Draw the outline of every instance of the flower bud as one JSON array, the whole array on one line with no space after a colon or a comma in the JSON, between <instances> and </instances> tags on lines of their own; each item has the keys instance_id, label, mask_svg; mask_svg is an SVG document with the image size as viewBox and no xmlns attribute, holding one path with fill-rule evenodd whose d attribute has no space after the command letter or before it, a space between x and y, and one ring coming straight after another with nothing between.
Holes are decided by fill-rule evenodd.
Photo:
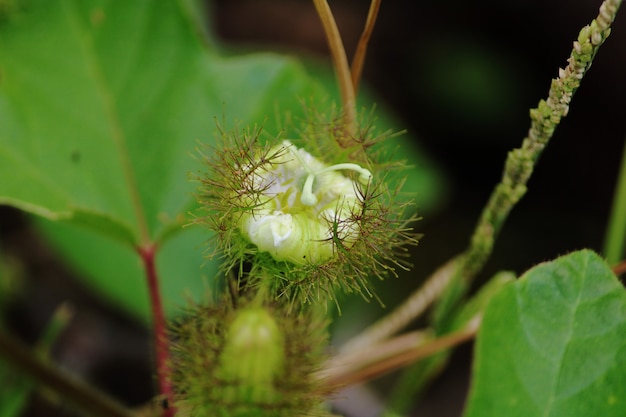
<instances>
[{"instance_id":1,"label":"flower bud","mask_svg":"<svg viewBox=\"0 0 626 417\"><path fill-rule=\"evenodd\" d=\"M274 381L283 371L285 349L283 337L275 320L265 309L252 307L236 312L236 316L227 331L225 343L219 362L218 375L232 388L225 391L225 399L229 402L246 402L271 403L276 400L277 395L275 391Z\"/></svg>"},{"instance_id":2,"label":"flower bud","mask_svg":"<svg viewBox=\"0 0 626 417\"><path fill-rule=\"evenodd\" d=\"M335 298L336 291L358 292L370 297L369 278L374 277L381 279L409 266L407 245L417 245L418 237L410 225L417 217L411 204L399 196L402 182L392 174L385 178L391 167L401 168L402 164L390 163L388 157L369 158L377 154L377 143L385 138L366 135L357 149L344 149L337 145L332 130L322 126L322 130L312 129L304 132L301 143L325 157L325 161L285 140L276 145L259 140L260 130L224 133L224 146L203 154L209 170L201 179L199 202L209 215L197 219L198 223L208 225L216 234L217 245L212 255L218 254L223 257L222 270L228 274L233 273L238 277L241 291L248 292L262 285L276 298L284 297L301 305ZM382 174L382 178L374 178L370 166ZM540 108L535 117L550 117L550 113L544 115Z\"/></svg>"},{"instance_id":3,"label":"flower bud","mask_svg":"<svg viewBox=\"0 0 626 417\"><path fill-rule=\"evenodd\" d=\"M326 320L318 313L310 311L289 315L286 306L269 305L243 299L239 299L236 306L225 298L216 305L208 307L196 307L172 325L173 342L172 351L173 384L176 395L177 417L209 417L216 416L245 417L264 416L285 417L314 415L325 416L319 408L325 402L314 374L325 360L324 349L327 335Z\"/></svg>"}]
</instances>

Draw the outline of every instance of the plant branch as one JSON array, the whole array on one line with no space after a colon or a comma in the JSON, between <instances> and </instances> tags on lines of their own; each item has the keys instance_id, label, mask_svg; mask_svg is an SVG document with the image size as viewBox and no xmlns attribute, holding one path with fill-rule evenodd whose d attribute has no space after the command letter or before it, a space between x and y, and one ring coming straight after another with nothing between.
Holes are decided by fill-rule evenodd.
<instances>
[{"instance_id":1,"label":"plant branch","mask_svg":"<svg viewBox=\"0 0 626 417\"><path fill-rule=\"evenodd\" d=\"M621 0L607 0L602 4L598 17L581 30L568 60L568 66L559 70L559 77L553 80L546 100L541 100L537 108L530 110L531 124L527 137L524 139L521 147L510 152L507 159L502 179L493 192L484 210L473 235L465 264L465 274L474 275L481 269L491 252L495 238L501 229L512 208L526 192L526 185L540 156L563 117L567 116L572 98L589 68L600 46L610 34L610 27Z\"/></svg>"},{"instance_id":2,"label":"plant branch","mask_svg":"<svg viewBox=\"0 0 626 417\"><path fill-rule=\"evenodd\" d=\"M45 360L40 359L37 355L33 354L28 347L4 332L0 332L0 356L7 358L6 363L19 369L34 380L61 397L68 399L77 407L83 410L91 416L102 417L132 417L136 415L101 392L94 389L64 372Z\"/></svg>"},{"instance_id":3,"label":"plant branch","mask_svg":"<svg viewBox=\"0 0 626 417\"><path fill-rule=\"evenodd\" d=\"M623 149L622 160L614 195L610 218L607 227L604 248L604 254L609 264L613 264L622 259L625 253L626 239L626 142Z\"/></svg>"},{"instance_id":4,"label":"plant branch","mask_svg":"<svg viewBox=\"0 0 626 417\"><path fill-rule=\"evenodd\" d=\"M167 399L167 406L164 411L163 417L170 417L174 415L175 411L173 407L173 389L171 381L170 356L169 353L169 343L166 330L166 322L163 308L155 259L156 251L156 245L148 245L137 249L140 255L144 265L149 290L150 302L152 310L153 329L155 348L155 355L156 369L159 387L159 392L163 397Z\"/></svg>"},{"instance_id":5,"label":"plant branch","mask_svg":"<svg viewBox=\"0 0 626 417\"><path fill-rule=\"evenodd\" d=\"M351 70L351 76L353 89L356 95L359 85L368 45L378 14L380 6L382 0L371 0L370 7L365 26L360 38L352 61Z\"/></svg>"},{"instance_id":6,"label":"plant branch","mask_svg":"<svg viewBox=\"0 0 626 417\"><path fill-rule=\"evenodd\" d=\"M443 265L428 278L421 287L412 294L401 305L397 307L391 312L347 342L341 348L341 352L349 352L357 349L376 344L386 339L401 330L418 317L430 306L445 289L454 275L458 265L458 258L453 258Z\"/></svg>"},{"instance_id":7,"label":"plant branch","mask_svg":"<svg viewBox=\"0 0 626 417\"><path fill-rule=\"evenodd\" d=\"M341 147L346 148L350 147L356 144L355 138L357 130L356 97L353 86L351 74L345 50L334 17L326 0L313 0L314 5L321 20L327 39L333 63L338 81L343 104L344 130L343 134L338 137L338 142Z\"/></svg>"},{"instance_id":8,"label":"plant branch","mask_svg":"<svg viewBox=\"0 0 626 417\"><path fill-rule=\"evenodd\" d=\"M446 314L454 301L464 294L471 278L478 273L491 254L495 239L512 209L526 192L526 184L532 173L536 161L547 144L560 120L567 114L572 95L578 87L583 76L589 68L597 50L610 32L610 26L621 0L606 1L601 7L598 18L581 30L579 37L574 46L567 68L559 71L559 79L553 80L547 100L540 101L538 108L531 110L531 128L521 147L510 152L506 161L502 180L495 188L485 207L471 239L469 247L461 258L453 258L433 273L429 279L400 306L386 316L346 343L341 350L348 350L381 341L398 331L424 312L425 310L453 279L458 283L457 290L448 294L449 300L442 302L439 308L439 316ZM462 275L466 282L459 282Z\"/></svg>"},{"instance_id":9,"label":"plant branch","mask_svg":"<svg viewBox=\"0 0 626 417\"><path fill-rule=\"evenodd\" d=\"M343 350L328 360L321 371L316 374L316 378L325 381L331 381L344 378L349 375L360 370L364 367L387 359L408 350L424 344L431 336L427 330L420 330L407 333L389 340L374 344L350 350Z\"/></svg>"},{"instance_id":10,"label":"plant branch","mask_svg":"<svg viewBox=\"0 0 626 417\"><path fill-rule=\"evenodd\" d=\"M473 338L476 334L480 325L480 317L476 316L464 329L440 337L429 342L424 342L423 334L410 334L401 336L359 352L355 352L355 357L351 357L347 353L339 356L340 361L335 360L330 362L329 367L320 372L317 376L329 390L339 387L367 381L404 367L425 358L458 345Z\"/></svg>"}]
</instances>

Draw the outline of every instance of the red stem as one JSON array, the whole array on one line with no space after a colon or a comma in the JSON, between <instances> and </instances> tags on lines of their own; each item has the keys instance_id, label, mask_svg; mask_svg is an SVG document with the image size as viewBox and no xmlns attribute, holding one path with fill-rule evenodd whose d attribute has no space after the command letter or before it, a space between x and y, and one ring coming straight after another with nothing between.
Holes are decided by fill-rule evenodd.
<instances>
[{"instance_id":1,"label":"red stem","mask_svg":"<svg viewBox=\"0 0 626 417\"><path fill-rule=\"evenodd\" d=\"M613 266L612 269L614 273L616 276L620 276L622 274L626 273L626 260L624 260L619 263Z\"/></svg>"},{"instance_id":2,"label":"red stem","mask_svg":"<svg viewBox=\"0 0 626 417\"><path fill-rule=\"evenodd\" d=\"M169 343L166 330L166 323L160 291L155 259L156 251L156 245L151 244L137 248L145 268L152 312L155 347L155 352L156 368L160 394L167 402L162 417L171 417L175 415L175 410L173 407L173 389L171 381L171 375L169 351Z\"/></svg>"}]
</instances>

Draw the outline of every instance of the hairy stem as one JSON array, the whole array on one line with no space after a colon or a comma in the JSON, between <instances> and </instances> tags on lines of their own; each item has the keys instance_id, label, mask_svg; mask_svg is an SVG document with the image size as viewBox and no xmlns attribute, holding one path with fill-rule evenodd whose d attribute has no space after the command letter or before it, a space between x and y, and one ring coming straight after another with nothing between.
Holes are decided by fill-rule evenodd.
<instances>
[{"instance_id":1,"label":"hairy stem","mask_svg":"<svg viewBox=\"0 0 626 417\"><path fill-rule=\"evenodd\" d=\"M626 142L623 151L621 166L615 190L611 214L607 227L604 248L604 254L609 264L613 264L619 262L625 254L626 238Z\"/></svg>"},{"instance_id":2,"label":"hairy stem","mask_svg":"<svg viewBox=\"0 0 626 417\"><path fill-rule=\"evenodd\" d=\"M92 388L84 382L78 380L57 368L47 360L42 360L37 354L33 354L27 346L11 337L11 336L0 331L0 356L8 359L6 363L19 369L34 380L61 397L67 399L73 404L91 416L102 417L135 417L133 413L103 393Z\"/></svg>"},{"instance_id":3,"label":"hairy stem","mask_svg":"<svg viewBox=\"0 0 626 417\"><path fill-rule=\"evenodd\" d=\"M155 262L156 246L152 244L143 247L137 248L143 262L146 274L152 311L154 341L155 345L155 355L156 369L160 394L168 401L163 416L170 417L174 415L175 411L173 407L173 389L171 381L170 356L169 353L169 343L166 330L166 322L163 308Z\"/></svg>"}]
</instances>

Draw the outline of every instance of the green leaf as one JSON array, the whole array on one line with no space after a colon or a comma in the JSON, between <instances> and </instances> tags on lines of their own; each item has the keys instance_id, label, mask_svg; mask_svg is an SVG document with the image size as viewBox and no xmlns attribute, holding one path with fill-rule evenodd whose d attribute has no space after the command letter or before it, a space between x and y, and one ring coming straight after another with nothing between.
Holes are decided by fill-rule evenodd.
<instances>
[{"instance_id":1,"label":"green leaf","mask_svg":"<svg viewBox=\"0 0 626 417\"><path fill-rule=\"evenodd\" d=\"M19 175L19 180L1 182L0 201L52 219L70 219L108 233L113 237L134 245L146 237L155 240L164 229L180 220L178 215L189 206L194 185L189 183L187 175L195 166L190 154L198 140L211 140L215 127L213 118L227 111L229 119L263 120L269 103L279 103L302 88L302 82L278 95L272 87L299 70L295 62L276 56L221 58L207 51L177 2L146 0L131 3L65 0L57 2L33 1L28 12L5 25L0 32L0 63L3 76L0 93L0 156L4 162L0 167L0 176L5 179Z\"/></svg>"},{"instance_id":2,"label":"green leaf","mask_svg":"<svg viewBox=\"0 0 626 417\"><path fill-rule=\"evenodd\" d=\"M143 274L134 248L147 241L159 242L164 251L158 257L167 305L182 304L184 292L196 294L202 275L215 276L216 266L210 263L202 272L202 242L207 239L188 229L172 242L160 242L183 228L188 210L194 206L194 183L189 181L189 173L200 169L192 155L198 141L213 141L216 117L245 122L261 121L278 106L295 107L298 94L311 95L312 84L299 63L273 54L228 58L219 57L206 48L187 16L187 9L177 2L147 0L128 3L95 1L32 1L27 10L2 25L0 35L0 176L11 181L0 181L0 201L39 215L92 230L80 232L67 225L46 225L45 230L58 249L74 259L78 269L92 279L94 284L130 310L145 315L148 310Z\"/></svg>"},{"instance_id":3,"label":"green leaf","mask_svg":"<svg viewBox=\"0 0 626 417\"><path fill-rule=\"evenodd\" d=\"M186 292L198 297L217 269L215 262L207 262L203 270L202 243L207 237L182 226L189 223L188 212L193 210L195 185L188 177L202 168L193 156L198 142L214 143L217 119L228 124L263 124L270 135L277 135L282 122L289 118L298 120L304 112L303 102L317 103L327 94L296 60L275 54L255 54L227 57L216 54L198 26L195 4L187 0L115 2L100 0L29 0L21 10L0 23L0 202L65 224L49 223L43 228L52 245L75 262L76 269L107 295L132 312L145 316L148 312L144 277L135 248L155 242L163 253L157 255L162 286L170 313L184 301ZM408 175L413 178L428 178L421 167ZM75 231L72 226L80 226L85 231Z\"/></svg>"},{"instance_id":4,"label":"green leaf","mask_svg":"<svg viewBox=\"0 0 626 417\"><path fill-rule=\"evenodd\" d=\"M487 308L477 342L473 381L466 417L515 416L575 417L600 416L623 416L626 408L626 292L605 262L596 254L588 250L583 250L540 265L530 270L514 284L506 287L493 299Z\"/></svg>"}]
</instances>

